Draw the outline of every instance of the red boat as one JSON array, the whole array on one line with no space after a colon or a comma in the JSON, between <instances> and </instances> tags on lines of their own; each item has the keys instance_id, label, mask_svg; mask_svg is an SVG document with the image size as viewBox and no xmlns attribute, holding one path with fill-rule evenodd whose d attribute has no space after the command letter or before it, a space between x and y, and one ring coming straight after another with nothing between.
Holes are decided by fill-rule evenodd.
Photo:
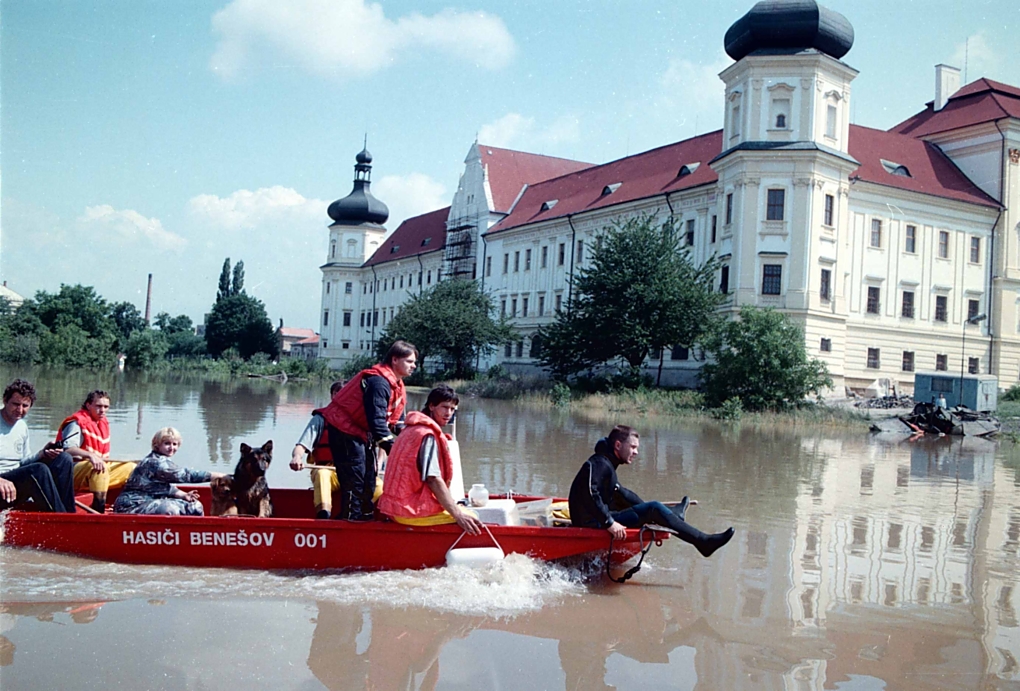
<instances>
[{"instance_id":1,"label":"red boat","mask_svg":"<svg viewBox=\"0 0 1020 691\"><path fill-rule=\"evenodd\" d=\"M60 514L9 510L3 520L3 545L35 548L111 562L184 566L285 570L335 569L364 570L418 569L445 565L447 552L463 532L455 525L412 527L386 521L360 523L313 519L311 490L275 489L271 492L274 508L274 518L157 516L109 513L102 515L92 513ZM586 528L488 525L494 538L506 553L518 553L544 560L605 557L611 544L607 531ZM639 530L628 530L627 539L613 542L612 564L619 564L638 554L643 546ZM484 533L479 536L464 535L457 548L492 547L492 539ZM181 487L198 491L207 512L211 499L208 485ZM514 495L516 502L536 501L543 498Z\"/></svg>"}]
</instances>

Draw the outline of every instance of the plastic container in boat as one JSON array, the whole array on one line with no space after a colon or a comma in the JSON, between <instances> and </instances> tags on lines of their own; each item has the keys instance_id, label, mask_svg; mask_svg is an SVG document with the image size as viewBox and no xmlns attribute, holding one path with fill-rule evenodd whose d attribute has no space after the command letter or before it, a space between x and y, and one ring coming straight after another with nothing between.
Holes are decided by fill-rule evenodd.
<instances>
[{"instance_id":1,"label":"plastic container in boat","mask_svg":"<svg viewBox=\"0 0 1020 691\"><path fill-rule=\"evenodd\" d=\"M488 503L489 497L489 493L484 484L477 483L472 485L471 489L468 492L468 500L470 506L479 507L483 507Z\"/></svg>"}]
</instances>

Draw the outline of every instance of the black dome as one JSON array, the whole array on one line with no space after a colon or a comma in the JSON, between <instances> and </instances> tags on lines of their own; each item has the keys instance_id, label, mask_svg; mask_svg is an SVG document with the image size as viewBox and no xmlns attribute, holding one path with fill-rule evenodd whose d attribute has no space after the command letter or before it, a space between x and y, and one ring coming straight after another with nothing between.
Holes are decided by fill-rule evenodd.
<instances>
[{"instance_id":1,"label":"black dome","mask_svg":"<svg viewBox=\"0 0 1020 691\"><path fill-rule=\"evenodd\" d=\"M762 0L730 27L725 36L724 42L726 53L736 61L759 50L769 51L813 48L836 59L842 58L852 47L854 38L853 27L843 15L821 6L814 0Z\"/></svg>"},{"instance_id":2,"label":"black dome","mask_svg":"<svg viewBox=\"0 0 1020 691\"><path fill-rule=\"evenodd\" d=\"M389 213L388 208L385 204L373 196L370 190L371 154L365 149L356 156L354 188L347 196L332 203L328 208L328 214L334 222L346 225L359 225L363 223L383 224L387 221Z\"/></svg>"}]
</instances>

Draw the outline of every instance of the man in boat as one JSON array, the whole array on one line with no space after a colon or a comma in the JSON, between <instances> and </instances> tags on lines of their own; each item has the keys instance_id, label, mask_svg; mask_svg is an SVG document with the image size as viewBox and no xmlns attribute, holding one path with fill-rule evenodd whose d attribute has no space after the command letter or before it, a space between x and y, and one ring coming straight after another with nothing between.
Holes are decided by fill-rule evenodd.
<instances>
[{"instance_id":1,"label":"man in boat","mask_svg":"<svg viewBox=\"0 0 1020 691\"><path fill-rule=\"evenodd\" d=\"M105 513L107 490L125 485L136 465L134 462L109 461L110 443L110 428L106 414L110 406L110 398L106 391L96 389L88 394L80 410L65 419L59 427L56 442L74 458L81 459L74 466L74 490L89 489L93 495L92 508L100 513Z\"/></svg>"},{"instance_id":2,"label":"man in boat","mask_svg":"<svg viewBox=\"0 0 1020 691\"><path fill-rule=\"evenodd\" d=\"M311 418L293 450L290 465L296 471L303 469L306 458L310 453L315 466L333 466L333 459L330 451L328 427L320 411L316 410L312 414ZM340 488L336 473L332 468L313 468L311 470L311 478L315 511L317 519L327 519L331 517L332 507L332 492ZM343 386L344 381L335 381L330 388L331 399Z\"/></svg>"},{"instance_id":3,"label":"man in boat","mask_svg":"<svg viewBox=\"0 0 1020 691\"><path fill-rule=\"evenodd\" d=\"M702 555L707 557L726 544L735 533L732 527L720 533L706 534L690 526L684 518L689 502L687 496L674 510L657 501L645 502L635 493L619 484L616 471L619 466L632 463L637 456L640 442L638 433L631 426L619 425L595 445L595 452L583 465L572 483L569 496L570 519L574 526L606 529L614 539L625 539L627 528L637 528L651 523L667 528L682 540L695 546Z\"/></svg>"},{"instance_id":4,"label":"man in boat","mask_svg":"<svg viewBox=\"0 0 1020 691\"><path fill-rule=\"evenodd\" d=\"M383 362L361 372L346 383L333 397L329 405L317 411L326 423L330 450L341 494L341 506L336 518L355 521L368 521L374 518L373 500L377 479L376 448L388 453L394 441L398 423L402 420L406 398L403 379L413 373L417 366L417 349L411 344L398 340L389 349ZM304 463L292 456L291 469L301 470Z\"/></svg>"},{"instance_id":5,"label":"man in boat","mask_svg":"<svg viewBox=\"0 0 1020 691\"><path fill-rule=\"evenodd\" d=\"M449 489L453 476L453 463L448 444L449 437L442 431L442 427L449 424L459 404L459 398L452 388L444 384L436 387L429 393L425 407L421 412L413 411L408 414L405 427L393 445L387 461L385 485L378 503L379 511L398 523L417 526L456 523L464 530L473 535L481 533L482 525L475 515L457 504Z\"/></svg>"},{"instance_id":6,"label":"man in boat","mask_svg":"<svg viewBox=\"0 0 1020 691\"><path fill-rule=\"evenodd\" d=\"M39 508L50 511L65 512L74 512L74 495L72 485L73 460L70 455L50 444L35 454L31 452L28 427L24 419L37 398L33 384L21 379L15 379L3 391L3 407L0 411L0 510L31 500Z\"/></svg>"}]
</instances>

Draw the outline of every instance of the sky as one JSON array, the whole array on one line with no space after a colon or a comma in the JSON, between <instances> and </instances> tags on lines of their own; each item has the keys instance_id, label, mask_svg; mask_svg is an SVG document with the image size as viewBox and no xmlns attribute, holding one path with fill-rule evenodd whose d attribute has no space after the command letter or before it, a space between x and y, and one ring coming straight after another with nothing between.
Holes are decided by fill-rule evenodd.
<instances>
[{"instance_id":1,"label":"sky","mask_svg":"<svg viewBox=\"0 0 1020 691\"><path fill-rule=\"evenodd\" d=\"M224 258L245 261L247 291L264 302L273 324L316 328L328 239L326 207L352 188L354 158L366 139L374 159L372 192L389 206L391 231L405 218L450 204L472 141L600 164L722 127L723 86L717 75L732 62L723 52L723 34L754 3L749 0L591 1L391 0L217 0L0 0L0 279L26 298L68 284L92 285L107 301L131 301L144 311L147 274L153 274L152 313L186 314L199 323L211 307ZM851 110L854 123L887 129L920 110L934 96L934 66L942 62L965 69L967 82L984 76L1020 87L1020 7L1015 0L831 0L824 5L845 15L855 29L855 45L842 60L861 72L852 85Z\"/></svg>"}]
</instances>

